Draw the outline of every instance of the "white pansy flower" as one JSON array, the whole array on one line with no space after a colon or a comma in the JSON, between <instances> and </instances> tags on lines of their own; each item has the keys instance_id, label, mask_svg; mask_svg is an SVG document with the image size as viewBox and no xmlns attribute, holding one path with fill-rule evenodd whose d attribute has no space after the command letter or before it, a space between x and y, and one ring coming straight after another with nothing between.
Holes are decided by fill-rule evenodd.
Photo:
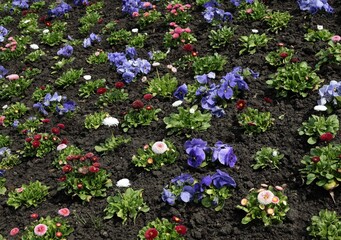
<instances>
[{"instance_id":1,"label":"white pansy flower","mask_svg":"<svg viewBox=\"0 0 341 240\"><path fill-rule=\"evenodd\" d=\"M117 119L113 117L107 117L103 120L102 124L110 127L112 126L116 126L114 127L118 126L119 122L118 119Z\"/></svg>"},{"instance_id":2,"label":"white pansy flower","mask_svg":"<svg viewBox=\"0 0 341 240\"><path fill-rule=\"evenodd\" d=\"M166 145L167 144L161 141L158 141L154 143L152 147L152 151L156 154L162 154L168 150L168 146Z\"/></svg>"},{"instance_id":3,"label":"white pansy flower","mask_svg":"<svg viewBox=\"0 0 341 240\"><path fill-rule=\"evenodd\" d=\"M31 43L30 48L35 50L39 49L39 46L36 44L32 44Z\"/></svg>"},{"instance_id":4,"label":"white pansy flower","mask_svg":"<svg viewBox=\"0 0 341 240\"><path fill-rule=\"evenodd\" d=\"M118 181L117 180L116 186L119 187L129 187L131 184L129 179L125 178L122 179Z\"/></svg>"},{"instance_id":5,"label":"white pansy flower","mask_svg":"<svg viewBox=\"0 0 341 240\"><path fill-rule=\"evenodd\" d=\"M172 105L173 107L177 107L181 105L183 102L182 100L179 100L175 101Z\"/></svg>"},{"instance_id":6,"label":"white pansy flower","mask_svg":"<svg viewBox=\"0 0 341 240\"><path fill-rule=\"evenodd\" d=\"M91 80L92 76L91 78L91 75L85 75L82 77L86 80Z\"/></svg>"},{"instance_id":7,"label":"white pansy flower","mask_svg":"<svg viewBox=\"0 0 341 240\"><path fill-rule=\"evenodd\" d=\"M327 107L323 105L316 105L315 107L314 105L314 110L319 111L326 111L327 109Z\"/></svg>"}]
</instances>

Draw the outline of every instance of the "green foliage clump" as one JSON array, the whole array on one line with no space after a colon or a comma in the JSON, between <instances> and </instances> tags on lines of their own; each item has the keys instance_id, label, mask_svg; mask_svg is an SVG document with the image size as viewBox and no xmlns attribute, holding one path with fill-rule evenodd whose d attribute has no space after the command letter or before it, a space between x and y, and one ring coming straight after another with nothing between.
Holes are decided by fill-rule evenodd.
<instances>
[{"instance_id":1,"label":"green foliage clump","mask_svg":"<svg viewBox=\"0 0 341 240\"><path fill-rule=\"evenodd\" d=\"M257 169L261 168L263 169L267 167L269 167L273 169L277 169L279 168L278 166L280 162L280 161L284 156L284 154L282 154L276 149L269 147L263 147L258 151L257 151L254 157L256 163L252 165L253 169L257 170Z\"/></svg>"},{"instance_id":2,"label":"green foliage clump","mask_svg":"<svg viewBox=\"0 0 341 240\"><path fill-rule=\"evenodd\" d=\"M8 126L12 124L14 120L17 120L21 118L29 109L30 108L27 108L25 104L18 102L17 102L13 104L4 109L4 110L0 115L1 116L5 116L4 122L3 124L4 126Z\"/></svg>"},{"instance_id":3,"label":"green foliage clump","mask_svg":"<svg viewBox=\"0 0 341 240\"><path fill-rule=\"evenodd\" d=\"M174 163L177 159L179 155L179 153L173 143L169 141L165 140L163 142L165 146L167 149L165 152L161 153L155 153L152 149L153 144L158 144L158 142L147 145L146 145L142 148L137 149L137 154L132 156L132 162L135 166L139 167L143 167L144 169L148 171L158 169L162 167L164 165L166 165Z\"/></svg>"},{"instance_id":4,"label":"green foliage clump","mask_svg":"<svg viewBox=\"0 0 341 240\"><path fill-rule=\"evenodd\" d=\"M341 144L335 145L330 144L324 147L317 147L310 150L310 154L304 156L301 162L304 166L300 171L307 179L306 184L308 185L315 181L317 186L322 187L327 190L331 191L337 187L341 181L341 173L340 171L341 167L341 163L340 159L341 155Z\"/></svg>"},{"instance_id":5,"label":"green foliage clump","mask_svg":"<svg viewBox=\"0 0 341 240\"><path fill-rule=\"evenodd\" d=\"M234 35L234 29L230 27L224 26L223 27L217 30L211 30L208 37L209 38L210 46L214 49L221 48L227 46L228 42L229 44L231 40Z\"/></svg>"},{"instance_id":6,"label":"green foliage clump","mask_svg":"<svg viewBox=\"0 0 341 240\"><path fill-rule=\"evenodd\" d=\"M270 128L274 123L274 119L271 117L271 113L269 112L261 112L257 109L252 108L248 107L244 112L238 115L238 123L244 128L246 133L250 134L255 133L259 133L264 132Z\"/></svg>"},{"instance_id":7,"label":"green foliage clump","mask_svg":"<svg viewBox=\"0 0 341 240\"><path fill-rule=\"evenodd\" d=\"M266 83L277 90L278 90L278 95L285 97L288 95L288 92L296 93L304 97L308 95L307 91L317 89L322 81L319 77L306 62L299 62L297 63L288 64L283 67L278 68L277 73L270 75L270 80L267 80Z\"/></svg>"},{"instance_id":8,"label":"green foliage clump","mask_svg":"<svg viewBox=\"0 0 341 240\"><path fill-rule=\"evenodd\" d=\"M321 210L318 215L319 216L314 215L311 219L311 224L307 228L309 235L317 239L329 239L327 240L340 239L341 237L341 222L340 218L335 211L331 211L326 209L325 210Z\"/></svg>"},{"instance_id":9,"label":"green foliage clump","mask_svg":"<svg viewBox=\"0 0 341 240\"><path fill-rule=\"evenodd\" d=\"M103 152L112 151L114 150L123 144L129 143L131 140L131 138L129 137L117 136L118 137L112 136L108 138L107 138L104 143L99 144L101 145L96 145L95 148L96 152Z\"/></svg>"},{"instance_id":10,"label":"green foliage clump","mask_svg":"<svg viewBox=\"0 0 341 240\"><path fill-rule=\"evenodd\" d=\"M321 135L328 132L332 134L334 136L336 135L339 129L339 121L337 115L331 115L326 118L323 116L312 115L308 120L307 122L303 122L301 127L298 130L299 135L305 135L309 137L307 141L310 144L315 144Z\"/></svg>"},{"instance_id":11,"label":"green foliage clump","mask_svg":"<svg viewBox=\"0 0 341 240\"><path fill-rule=\"evenodd\" d=\"M144 201L142 195L143 189L137 190L133 190L132 188L128 188L125 193L119 193L114 196L109 196L107 199L108 205L104 210L106 214L105 219L112 219L115 215L123 220L122 224L125 224L128 219L131 218L135 221L135 220L140 212L148 212L150 209Z\"/></svg>"},{"instance_id":12,"label":"green foliage clump","mask_svg":"<svg viewBox=\"0 0 341 240\"><path fill-rule=\"evenodd\" d=\"M211 55L202 57L197 57L193 59L193 65L192 65L195 75L199 75L204 74L210 72L215 72L222 71L227 62L227 58L217 53L213 54L215 55Z\"/></svg>"},{"instance_id":13,"label":"green foliage clump","mask_svg":"<svg viewBox=\"0 0 341 240\"><path fill-rule=\"evenodd\" d=\"M239 55L244 54L242 53L247 52L250 54L255 54L258 48L265 47L270 39L269 39L265 33L261 34L251 34L248 36L242 36L238 39L241 43L242 49L239 51Z\"/></svg>"},{"instance_id":14,"label":"green foliage clump","mask_svg":"<svg viewBox=\"0 0 341 240\"><path fill-rule=\"evenodd\" d=\"M157 77L149 81L148 80L148 85L147 92L149 92L153 94L153 96L172 97L173 92L175 91L178 84L178 80L174 77L170 77L172 76L168 73L161 77Z\"/></svg>"},{"instance_id":15,"label":"green foliage clump","mask_svg":"<svg viewBox=\"0 0 341 240\"><path fill-rule=\"evenodd\" d=\"M86 115L84 124L86 129L96 129L100 127L101 126L104 119L109 116L109 113L101 111L102 112L95 112L91 114Z\"/></svg>"},{"instance_id":16,"label":"green foliage clump","mask_svg":"<svg viewBox=\"0 0 341 240\"><path fill-rule=\"evenodd\" d=\"M97 79L99 80L89 81L88 81L81 85L79 89L79 96L83 98L88 98L93 94L95 93L98 88L105 87L106 80L104 79Z\"/></svg>"},{"instance_id":17,"label":"green foliage clump","mask_svg":"<svg viewBox=\"0 0 341 240\"><path fill-rule=\"evenodd\" d=\"M196 105L189 109L186 109L182 107L178 107L178 109L179 113L171 113L167 118L166 116L163 120L166 125L166 129L168 129L168 134L181 133L185 133L190 135L191 132L196 131L204 131L208 129L211 125L210 124L211 117L212 117L210 113L203 113L202 114L200 110L197 110L197 106Z\"/></svg>"},{"instance_id":18,"label":"green foliage clump","mask_svg":"<svg viewBox=\"0 0 341 240\"><path fill-rule=\"evenodd\" d=\"M8 196L7 205L14 207L16 209L23 205L27 207L31 207L32 206L36 207L41 203L42 203L48 194L48 191L49 187L43 184L39 181L34 181L36 182L31 182L27 185L23 184L21 188L18 188L8 193Z\"/></svg>"},{"instance_id":19,"label":"green foliage clump","mask_svg":"<svg viewBox=\"0 0 341 240\"><path fill-rule=\"evenodd\" d=\"M304 39L307 41L311 42L322 41L329 41L334 34L332 33L328 30L327 29L317 30L308 29L308 32L304 35Z\"/></svg>"},{"instance_id":20,"label":"green foliage clump","mask_svg":"<svg viewBox=\"0 0 341 240\"><path fill-rule=\"evenodd\" d=\"M62 87L65 88L72 85L76 84L79 79L83 73L83 69L79 69L79 70L70 68L72 69L70 69L62 74L55 82L55 83L58 87Z\"/></svg>"},{"instance_id":21,"label":"green foliage clump","mask_svg":"<svg viewBox=\"0 0 341 240\"><path fill-rule=\"evenodd\" d=\"M274 11L276 12L271 12L270 14L265 17L265 20L269 26L269 30L272 32L278 33L279 30L282 30L287 27L288 24L292 17L290 13L286 11L284 12Z\"/></svg>"}]
</instances>

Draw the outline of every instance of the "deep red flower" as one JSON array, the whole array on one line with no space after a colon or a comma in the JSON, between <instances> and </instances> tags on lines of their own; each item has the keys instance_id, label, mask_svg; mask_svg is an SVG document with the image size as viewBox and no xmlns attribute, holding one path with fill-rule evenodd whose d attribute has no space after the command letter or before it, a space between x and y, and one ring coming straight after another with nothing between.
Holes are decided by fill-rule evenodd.
<instances>
[{"instance_id":1,"label":"deep red flower","mask_svg":"<svg viewBox=\"0 0 341 240\"><path fill-rule=\"evenodd\" d=\"M334 137L332 134L333 133L327 132L325 133L320 136L320 140L322 141L326 141L327 142L331 141Z\"/></svg>"},{"instance_id":2,"label":"deep red flower","mask_svg":"<svg viewBox=\"0 0 341 240\"><path fill-rule=\"evenodd\" d=\"M45 123L49 123L50 121L50 119L42 119L41 122Z\"/></svg>"},{"instance_id":3,"label":"deep red flower","mask_svg":"<svg viewBox=\"0 0 341 240\"><path fill-rule=\"evenodd\" d=\"M300 61L299 58L292 58L291 61L292 63L296 63Z\"/></svg>"},{"instance_id":4,"label":"deep red flower","mask_svg":"<svg viewBox=\"0 0 341 240\"><path fill-rule=\"evenodd\" d=\"M192 44L186 44L183 46L183 50L190 52L191 52L195 49L194 48Z\"/></svg>"},{"instance_id":5,"label":"deep red flower","mask_svg":"<svg viewBox=\"0 0 341 240\"><path fill-rule=\"evenodd\" d=\"M99 157L98 156L94 156L90 159L94 162L95 162L99 161Z\"/></svg>"},{"instance_id":6,"label":"deep red flower","mask_svg":"<svg viewBox=\"0 0 341 240\"><path fill-rule=\"evenodd\" d=\"M33 213L29 216L33 219L36 219L40 216L36 213Z\"/></svg>"},{"instance_id":7,"label":"deep red flower","mask_svg":"<svg viewBox=\"0 0 341 240\"><path fill-rule=\"evenodd\" d=\"M315 163L319 162L320 161L320 157L319 156L315 156L310 159Z\"/></svg>"},{"instance_id":8,"label":"deep red flower","mask_svg":"<svg viewBox=\"0 0 341 240\"><path fill-rule=\"evenodd\" d=\"M98 162L94 162L92 166L99 168L100 167L100 163Z\"/></svg>"},{"instance_id":9,"label":"deep red flower","mask_svg":"<svg viewBox=\"0 0 341 240\"><path fill-rule=\"evenodd\" d=\"M245 108L246 106L246 101L241 99L242 100L238 100L236 104L236 108L239 110L241 110Z\"/></svg>"},{"instance_id":10,"label":"deep red flower","mask_svg":"<svg viewBox=\"0 0 341 240\"><path fill-rule=\"evenodd\" d=\"M135 109L140 109L144 107L144 103L140 100L136 100L132 103L132 107Z\"/></svg>"},{"instance_id":11,"label":"deep red flower","mask_svg":"<svg viewBox=\"0 0 341 240\"><path fill-rule=\"evenodd\" d=\"M146 110L152 110L154 108L152 106L148 105L147 107L146 105Z\"/></svg>"},{"instance_id":12,"label":"deep red flower","mask_svg":"<svg viewBox=\"0 0 341 240\"><path fill-rule=\"evenodd\" d=\"M178 233L181 235L185 235L187 231L187 227L183 225L179 225L175 226L175 229L177 232Z\"/></svg>"},{"instance_id":13,"label":"deep red flower","mask_svg":"<svg viewBox=\"0 0 341 240\"><path fill-rule=\"evenodd\" d=\"M98 88L96 93L99 95L103 94L108 90L106 88L102 87L100 88Z\"/></svg>"},{"instance_id":14,"label":"deep red flower","mask_svg":"<svg viewBox=\"0 0 341 240\"><path fill-rule=\"evenodd\" d=\"M65 173L71 172L72 170L72 166L68 164L66 166L65 164L62 168L62 171Z\"/></svg>"},{"instance_id":15,"label":"deep red flower","mask_svg":"<svg viewBox=\"0 0 341 240\"><path fill-rule=\"evenodd\" d=\"M47 17L46 16L42 16L37 20L40 22L45 22L45 21Z\"/></svg>"},{"instance_id":16,"label":"deep red flower","mask_svg":"<svg viewBox=\"0 0 341 240\"><path fill-rule=\"evenodd\" d=\"M25 129L20 132L23 134L27 134L28 130L26 129Z\"/></svg>"},{"instance_id":17,"label":"deep red flower","mask_svg":"<svg viewBox=\"0 0 341 240\"><path fill-rule=\"evenodd\" d=\"M152 99L153 97L153 95L149 93L147 94L146 94L142 97L147 101L148 101Z\"/></svg>"},{"instance_id":18,"label":"deep red flower","mask_svg":"<svg viewBox=\"0 0 341 240\"><path fill-rule=\"evenodd\" d=\"M62 123L58 123L57 126L59 129L65 129L65 125Z\"/></svg>"},{"instance_id":19,"label":"deep red flower","mask_svg":"<svg viewBox=\"0 0 341 240\"><path fill-rule=\"evenodd\" d=\"M52 25L52 23L48 21L46 21L45 24L47 27L51 27Z\"/></svg>"},{"instance_id":20,"label":"deep red flower","mask_svg":"<svg viewBox=\"0 0 341 240\"><path fill-rule=\"evenodd\" d=\"M28 10L23 10L22 12L22 16L25 16L29 13Z\"/></svg>"},{"instance_id":21,"label":"deep red flower","mask_svg":"<svg viewBox=\"0 0 341 240\"><path fill-rule=\"evenodd\" d=\"M40 145L40 141L34 140L32 143L32 147L34 148L38 148Z\"/></svg>"},{"instance_id":22,"label":"deep red flower","mask_svg":"<svg viewBox=\"0 0 341 240\"><path fill-rule=\"evenodd\" d=\"M34 139L30 138L26 138L25 141L29 143L30 142Z\"/></svg>"},{"instance_id":23,"label":"deep red flower","mask_svg":"<svg viewBox=\"0 0 341 240\"><path fill-rule=\"evenodd\" d=\"M120 89L121 89L126 85L122 82L116 82L115 84L115 88Z\"/></svg>"},{"instance_id":24,"label":"deep red flower","mask_svg":"<svg viewBox=\"0 0 341 240\"><path fill-rule=\"evenodd\" d=\"M78 159L82 162L86 160L87 159L83 156Z\"/></svg>"},{"instance_id":25,"label":"deep red flower","mask_svg":"<svg viewBox=\"0 0 341 240\"><path fill-rule=\"evenodd\" d=\"M151 240L155 239L158 235L158 233L157 229L153 228L149 228L145 233L145 235L144 235L147 240Z\"/></svg>"},{"instance_id":26,"label":"deep red flower","mask_svg":"<svg viewBox=\"0 0 341 240\"><path fill-rule=\"evenodd\" d=\"M57 135L60 134L60 129L56 127L53 127L51 130L52 133Z\"/></svg>"},{"instance_id":27,"label":"deep red flower","mask_svg":"<svg viewBox=\"0 0 341 240\"><path fill-rule=\"evenodd\" d=\"M99 168L94 166L90 166L89 169L89 171L93 173L97 173L99 170Z\"/></svg>"},{"instance_id":28,"label":"deep red flower","mask_svg":"<svg viewBox=\"0 0 341 240\"><path fill-rule=\"evenodd\" d=\"M66 158L67 161L72 161L74 158L74 156L72 155L68 155Z\"/></svg>"},{"instance_id":29,"label":"deep red flower","mask_svg":"<svg viewBox=\"0 0 341 240\"><path fill-rule=\"evenodd\" d=\"M41 91L42 90L45 90L47 88L44 86L40 86Z\"/></svg>"},{"instance_id":30,"label":"deep red flower","mask_svg":"<svg viewBox=\"0 0 341 240\"><path fill-rule=\"evenodd\" d=\"M38 141L42 138L41 134L36 134L33 138L33 139Z\"/></svg>"},{"instance_id":31,"label":"deep red flower","mask_svg":"<svg viewBox=\"0 0 341 240\"><path fill-rule=\"evenodd\" d=\"M68 141L65 137L63 140L62 138L61 144L68 144Z\"/></svg>"},{"instance_id":32,"label":"deep red flower","mask_svg":"<svg viewBox=\"0 0 341 240\"><path fill-rule=\"evenodd\" d=\"M84 157L89 158L89 159L95 156L94 153L90 152L89 152L85 154Z\"/></svg>"},{"instance_id":33,"label":"deep red flower","mask_svg":"<svg viewBox=\"0 0 341 240\"><path fill-rule=\"evenodd\" d=\"M77 186L78 189L83 189L83 184L82 183L78 183Z\"/></svg>"},{"instance_id":34,"label":"deep red flower","mask_svg":"<svg viewBox=\"0 0 341 240\"><path fill-rule=\"evenodd\" d=\"M101 19L98 19L98 24L104 23L103 22L103 18L99 18Z\"/></svg>"},{"instance_id":35,"label":"deep red flower","mask_svg":"<svg viewBox=\"0 0 341 240\"><path fill-rule=\"evenodd\" d=\"M57 181L62 182L66 181L66 176L65 175L57 179Z\"/></svg>"},{"instance_id":36,"label":"deep red flower","mask_svg":"<svg viewBox=\"0 0 341 240\"><path fill-rule=\"evenodd\" d=\"M286 52L281 52L280 55L281 58L286 58L288 55L288 53Z\"/></svg>"},{"instance_id":37,"label":"deep red flower","mask_svg":"<svg viewBox=\"0 0 341 240\"><path fill-rule=\"evenodd\" d=\"M265 102L270 103L274 102L273 101L272 99L268 97L265 97L263 98Z\"/></svg>"}]
</instances>

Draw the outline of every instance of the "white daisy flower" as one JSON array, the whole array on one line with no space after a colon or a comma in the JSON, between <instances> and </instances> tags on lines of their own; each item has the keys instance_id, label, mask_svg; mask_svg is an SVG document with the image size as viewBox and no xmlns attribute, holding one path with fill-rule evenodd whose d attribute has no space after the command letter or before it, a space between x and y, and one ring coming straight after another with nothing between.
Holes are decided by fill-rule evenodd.
<instances>
[{"instance_id":1,"label":"white daisy flower","mask_svg":"<svg viewBox=\"0 0 341 240\"><path fill-rule=\"evenodd\" d=\"M259 193L257 197L259 203L263 205L266 205L271 203L274 196L274 194L269 190L265 190L260 192Z\"/></svg>"},{"instance_id":2,"label":"white daisy flower","mask_svg":"<svg viewBox=\"0 0 341 240\"><path fill-rule=\"evenodd\" d=\"M158 141L154 143L152 147L152 151L156 154L162 154L168 150L168 146L166 145L167 144L161 141Z\"/></svg>"},{"instance_id":3,"label":"white daisy flower","mask_svg":"<svg viewBox=\"0 0 341 240\"><path fill-rule=\"evenodd\" d=\"M112 126L116 126L114 127L118 126L119 122L117 118L111 117L107 117L103 120L102 124L110 127Z\"/></svg>"},{"instance_id":4,"label":"white daisy flower","mask_svg":"<svg viewBox=\"0 0 341 240\"><path fill-rule=\"evenodd\" d=\"M116 186L119 187L129 187L131 184L129 179L125 178L122 179L118 181L117 180Z\"/></svg>"}]
</instances>

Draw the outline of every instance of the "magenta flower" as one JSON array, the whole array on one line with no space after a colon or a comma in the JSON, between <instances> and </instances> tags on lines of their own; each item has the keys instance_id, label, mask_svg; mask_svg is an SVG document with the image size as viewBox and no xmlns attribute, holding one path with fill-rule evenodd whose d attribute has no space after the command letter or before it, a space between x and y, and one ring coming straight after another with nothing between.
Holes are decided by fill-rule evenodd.
<instances>
[{"instance_id":1,"label":"magenta flower","mask_svg":"<svg viewBox=\"0 0 341 240\"><path fill-rule=\"evenodd\" d=\"M48 227L44 224L39 224L37 225L36 225L34 229L34 233L38 236L43 236L47 231Z\"/></svg>"},{"instance_id":2,"label":"magenta flower","mask_svg":"<svg viewBox=\"0 0 341 240\"><path fill-rule=\"evenodd\" d=\"M63 208L58 210L58 214L65 217L69 216L70 212L71 211L67 208Z\"/></svg>"}]
</instances>

